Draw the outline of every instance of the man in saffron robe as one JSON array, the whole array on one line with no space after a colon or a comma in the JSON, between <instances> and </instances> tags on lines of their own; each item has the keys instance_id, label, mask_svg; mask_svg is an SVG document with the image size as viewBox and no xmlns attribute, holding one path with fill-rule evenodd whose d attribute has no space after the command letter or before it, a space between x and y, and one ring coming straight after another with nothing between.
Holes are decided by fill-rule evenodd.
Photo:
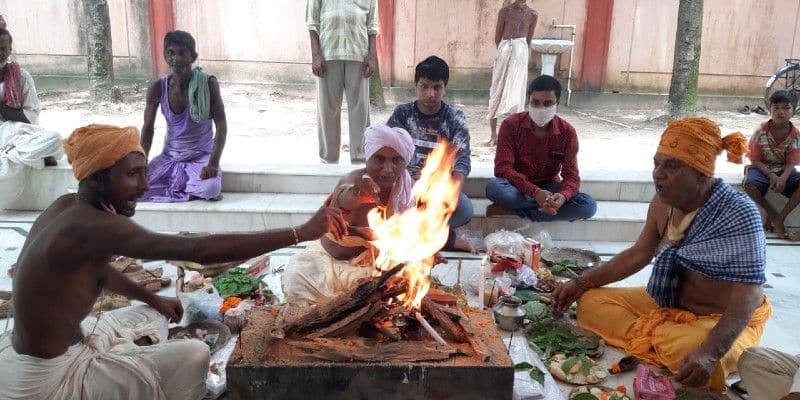
<instances>
[{"instance_id":1,"label":"man in saffron robe","mask_svg":"<svg viewBox=\"0 0 800 400\"><path fill-rule=\"evenodd\" d=\"M148 166L148 178L150 189L142 196L142 201L163 202L179 202L197 199L212 200L221 200L222 181L219 165L227 134L226 116L217 80L198 67L191 68L197 57L194 38L188 33L183 31L173 31L166 34L164 41L164 56L172 72L153 82L148 89L142 134L142 146L148 155L152 144L156 112L159 105L167 123L167 131L162 154L152 159ZM216 136L212 127L212 119L216 129Z\"/></svg>"},{"instance_id":2,"label":"man in saffron robe","mask_svg":"<svg viewBox=\"0 0 800 400\"><path fill-rule=\"evenodd\" d=\"M667 367L683 385L723 391L727 374L736 371L737 361L744 350L758 343L772 309L762 289L765 278L765 238L757 207L745 194L734 190L720 179L713 178L716 156L727 149L729 161L740 162L747 149L745 136L738 132L722 138L718 125L705 118L689 118L671 122L664 132L654 158L653 178L657 194L651 202L644 228L635 244L600 267L558 287L554 293L554 309L563 310L578 298L577 320L580 326L596 333L608 342L647 362ZM654 266L647 288L600 288L605 285L624 279L648 265L655 255Z\"/></svg>"}]
</instances>

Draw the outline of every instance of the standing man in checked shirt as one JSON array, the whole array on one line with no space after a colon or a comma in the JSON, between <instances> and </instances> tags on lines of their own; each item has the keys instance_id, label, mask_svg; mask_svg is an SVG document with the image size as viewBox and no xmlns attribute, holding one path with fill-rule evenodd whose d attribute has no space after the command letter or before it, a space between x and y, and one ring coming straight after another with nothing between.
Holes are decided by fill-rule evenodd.
<instances>
[{"instance_id":1,"label":"standing man in checked shirt","mask_svg":"<svg viewBox=\"0 0 800 400\"><path fill-rule=\"evenodd\" d=\"M717 392L724 390L726 375L737 370L737 361L745 349L758 344L772 309L762 289L765 278L765 237L757 207L747 196L714 177L714 163L722 150L726 150L729 161L741 163L747 149L745 137L739 132L722 137L718 126L706 118L688 118L671 122L662 135L654 160L653 177L656 194L650 204L644 228L633 246L599 267L559 286L553 293L554 309L562 312L578 299L577 321L579 326L596 333L607 342L646 362L667 367L684 386L707 387ZM646 288L600 287L627 278L645 267L653 260L653 269Z\"/></svg>"},{"instance_id":2,"label":"standing man in checked shirt","mask_svg":"<svg viewBox=\"0 0 800 400\"><path fill-rule=\"evenodd\" d=\"M312 73L317 76L319 156L323 163L339 163L341 133L341 109L343 91L347 100L351 163L364 163L363 137L364 132L369 123L369 79L373 74L377 61L375 40L378 30L377 0L307 0L306 23L309 30L312 56Z\"/></svg>"}]
</instances>

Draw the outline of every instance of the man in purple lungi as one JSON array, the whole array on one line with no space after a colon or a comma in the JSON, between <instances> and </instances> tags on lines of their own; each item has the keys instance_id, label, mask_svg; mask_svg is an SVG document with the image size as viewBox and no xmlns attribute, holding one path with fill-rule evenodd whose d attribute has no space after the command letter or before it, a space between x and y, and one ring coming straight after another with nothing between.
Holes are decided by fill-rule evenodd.
<instances>
[{"instance_id":1,"label":"man in purple lungi","mask_svg":"<svg viewBox=\"0 0 800 400\"><path fill-rule=\"evenodd\" d=\"M221 173L219 169L220 158L225 144L227 126L224 105L221 98L218 80L198 67L191 68L198 56L195 47L195 41L189 33L182 31L173 31L166 34L164 41L164 57L172 72L151 83L148 89L141 143L148 156L152 143L156 115L159 104L167 123L167 131L162 154L152 159L149 164L147 173L150 189L142 196L141 201L162 202L178 202L199 199L215 201L221 199ZM212 127L212 119L216 129L216 136Z\"/></svg>"}]
</instances>

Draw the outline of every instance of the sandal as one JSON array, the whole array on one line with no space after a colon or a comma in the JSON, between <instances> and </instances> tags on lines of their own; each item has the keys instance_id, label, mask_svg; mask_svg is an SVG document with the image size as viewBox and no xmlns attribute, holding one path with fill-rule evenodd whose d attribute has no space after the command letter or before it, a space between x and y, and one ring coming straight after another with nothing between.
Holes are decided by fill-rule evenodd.
<instances>
[{"instance_id":1,"label":"sandal","mask_svg":"<svg viewBox=\"0 0 800 400\"><path fill-rule=\"evenodd\" d=\"M750 106L744 105L737 109L738 112L744 114L750 114L751 112Z\"/></svg>"},{"instance_id":2,"label":"sandal","mask_svg":"<svg viewBox=\"0 0 800 400\"><path fill-rule=\"evenodd\" d=\"M751 110L754 112L761 115L768 115L768 113L762 106L758 106Z\"/></svg>"}]
</instances>

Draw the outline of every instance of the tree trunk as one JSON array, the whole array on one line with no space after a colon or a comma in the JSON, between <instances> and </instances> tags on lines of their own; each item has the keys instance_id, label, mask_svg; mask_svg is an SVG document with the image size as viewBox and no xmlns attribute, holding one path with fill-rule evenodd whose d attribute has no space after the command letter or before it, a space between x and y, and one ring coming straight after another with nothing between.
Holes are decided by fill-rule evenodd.
<instances>
[{"instance_id":1,"label":"tree trunk","mask_svg":"<svg viewBox=\"0 0 800 400\"><path fill-rule=\"evenodd\" d=\"M95 100L100 100L108 97L114 84L112 41L110 26L109 8L107 0L82 0L84 11L86 17L88 74L91 94Z\"/></svg>"},{"instance_id":2,"label":"tree trunk","mask_svg":"<svg viewBox=\"0 0 800 400\"><path fill-rule=\"evenodd\" d=\"M379 63L376 62L374 72L370 79L369 84L369 91L370 103L379 109L382 110L386 108L386 105L380 72Z\"/></svg>"},{"instance_id":3,"label":"tree trunk","mask_svg":"<svg viewBox=\"0 0 800 400\"><path fill-rule=\"evenodd\" d=\"M703 0L680 0L675 45L673 67L668 104L668 111L671 118L679 118L692 115L696 113L699 67L701 51L701 43L703 12Z\"/></svg>"}]
</instances>

